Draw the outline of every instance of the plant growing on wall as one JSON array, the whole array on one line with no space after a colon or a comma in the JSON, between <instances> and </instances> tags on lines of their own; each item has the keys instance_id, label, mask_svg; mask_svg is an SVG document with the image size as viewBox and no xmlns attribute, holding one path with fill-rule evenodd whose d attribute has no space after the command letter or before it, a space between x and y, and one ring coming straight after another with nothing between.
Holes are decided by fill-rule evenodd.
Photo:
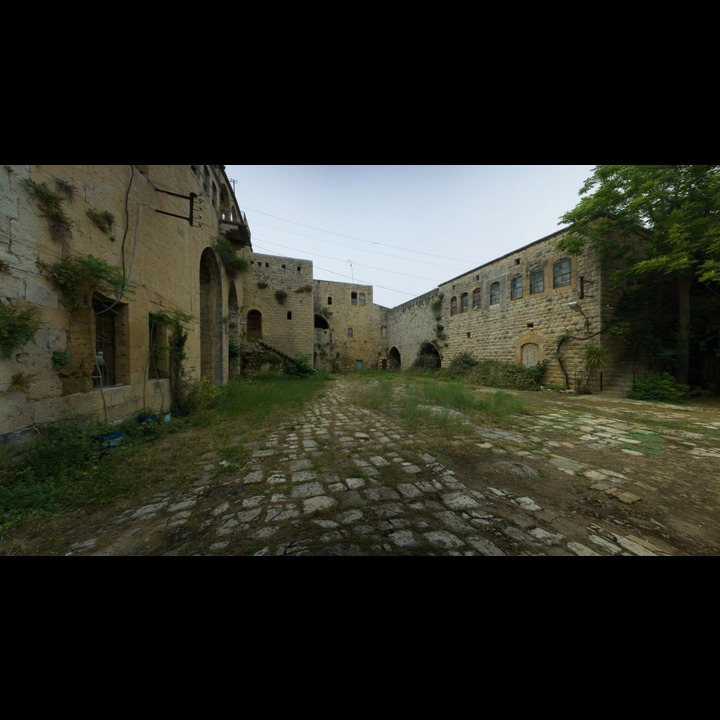
<instances>
[{"instance_id":1,"label":"plant growing on wall","mask_svg":"<svg viewBox=\"0 0 720 720\"><path fill-rule=\"evenodd\" d=\"M274 296L279 304L284 304L287 299L288 295L286 291L280 289L275 291Z\"/></svg>"},{"instance_id":2,"label":"plant growing on wall","mask_svg":"<svg viewBox=\"0 0 720 720\"><path fill-rule=\"evenodd\" d=\"M51 191L45 183L38 183L30 179L23 179L23 182L36 199L40 210L50 220L50 229L53 239L60 241L65 239L71 232L73 222L65 212L63 205L64 199L59 195Z\"/></svg>"},{"instance_id":3,"label":"plant growing on wall","mask_svg":"<svg viewBox=\"0 0 720 720\"><path fill-rule=\"evenodd\" d=\"M260 289L265 289L268 287L268 283L263 281L259 281L256 286Z\"/></svg>"},{"instance_id":4,"label":"plant growing on wall","mask_svg":"<svg viewBox=\"0 0 720 720\"><path fill-rule=\"evenodd\" d=\"M70 355L68 349L64 349L62 350L55 350L52 354L53 370L58 371L70 363Z\"/></svg>"},{"instance_id":5,"label":"plant growing on wall","mask_svg":"<svg viewBox=\"0 0 720 720\"><path fill-rule=\"evenodd\" d=\"M9 358L16 351L32 340L40 325L40 320L37 310L32 307L22 310L0 300L0 355L5 359Z\"/></svg>"},{"instance_id":6,"label":"plant growing on wall","mask_svg":"<svg viewBox=\"0 0 720 720\"><path fill-rule=\"evenodd\" d=\"M213 248L218 255L224 268L231 279L235 278L239 274L248 270L250 266L248 261L244 258L239 257L235 248L230 240L224 236L219 234L214 243Z\"/></svg>"},{"instance_id":7,"label":"plant growing on wall","mask_svg":"<svg viewBox=\"0 0 720 720\"><path fill-rule=\"evenodd\" d=\"M169 328L169 334L168 350L169 354L169 374L171 398L173 412L181 411L184 405L183 391L184 371L183 363L186 358L185 346L188 336L188 329L184 326L192 320L193 316L178 309L167 311L158 311L150 314L150 322Z\"/></svg>"},{"instance_id":8,"label":"plant growing on wall","mask_svg":"<svg viewBox=\"0 0 720 720\"><path fill-rule=\"evenodd\" d=\"M130 292L127 280L123 275L120 269L102 260L91 255L85 257L71 256L52 265L49 269L51 282L61 294L63 303L71 312L83 304L87 307L91 306L93 293L99 293L119 300L125 293Z\"/></svg>"},{"instance_id":9,"label":"plant growing on wall","mask_svg":"<svg viewBox=\"0 0 720 720\"><path fill-rule=\"evenodd\" d=\"M87 215L96 226L109 237L115 220L114 215L108 211L99 212L93 208L89 208L86 212Z\"/></svg>"},{"instance_id":10,"label":"plant growing on wall","mask_svg":"<svg viewBox=\"0 0 720 720\"><path fill-rule=\"evenodd\" d=\"M312 293L313 289L312 285L308 284L303 286L296 289L295 292L299 294L302 293Z\"/></svg>"},{"instance_id":11,"label":"plant growing on wall","mask_svg":"<svg viewBox=\"0 0 720 720\"><path fill-rule=\"evenodd\" d=\"M28 374L20 372L13 375L9 386L6 392L22 392L27 393L29 390L31 381L35 374Z\"/></svg>"},{"instance_id":12,"label":"plant growing on wall","mask_svg":"<svg viewBox=\"0 0 720 720\"><path fill-rule=\"evenodd\" d=\"M590 381L595 375L599 368L604 364L607 352L607 348L591 344L584 347L583 356L583 366L580 375L576 381L576 390L579 392L590 392L589 387Z\"/></svg>"}]
</instances>

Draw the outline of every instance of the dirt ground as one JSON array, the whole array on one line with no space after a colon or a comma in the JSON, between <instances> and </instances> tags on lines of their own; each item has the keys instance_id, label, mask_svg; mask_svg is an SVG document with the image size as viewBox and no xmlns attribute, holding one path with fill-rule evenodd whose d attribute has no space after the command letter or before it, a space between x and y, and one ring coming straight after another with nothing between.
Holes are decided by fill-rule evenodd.
<instances>
[{"instance_id":1,"label":"dirt ground","mask_svg":"<svg viewBox=\"0 0 720 720\"><path fill-rule=\"evenodd\" d=\"M516 393L532 408L532 414L517 416L509 427L475 427L450 442L439 443L437 434L428 433L429 451L467 487L491 499L495 488L514 498L529 497L544 510L535 516L557 532L592 528L598 537L612 538L613 533L631 539L651 554L692 556L720 554L720 398L702 397L681 405L633 401L608 394L570 395L549 391ZM170 478L152 485L144 496L120 500L112 506L60 516L29 530L18 539L0 545L0 555L46 555L78 554L71 550L77 543L113 526L118 520L163 491L179 498L191 488L191 482L175 486ZM150 523L126 533L127 554L187 554L175 540L180 532L166 533L167 544L143 542L142 532L159 537L160 531ZM241 501L249 491L248 484L228 484L226 477L217 476L205 499L226 494ZM518 506L499 497L491 512L517 524ZM167 436L158 442L182 442L186 450L194 444L192 436ZM254 428L256 438L277 434L278 427ZM509 540L504 554L568 554L572 553L513 551ZM350 416L357 413L356 405L332 410ZM309 422L306 417L288 418L288 427ZM203 444L205 455L194 460L199 468L212 455ZM362 378L346 380L357 390ZM350 404L357 399L357 392L348 394ZM302 535L303 526L296 524L295 534ZM423 428L416 428L414 434L423 438ZM324 549L305 554L329 554Z\"/></svg>"}]
</instances>

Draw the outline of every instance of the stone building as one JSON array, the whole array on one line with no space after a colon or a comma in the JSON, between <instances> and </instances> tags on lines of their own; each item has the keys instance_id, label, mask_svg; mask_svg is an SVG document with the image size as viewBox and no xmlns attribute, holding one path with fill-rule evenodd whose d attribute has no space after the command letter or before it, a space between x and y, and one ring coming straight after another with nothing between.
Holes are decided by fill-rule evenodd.
<instances>
[{"instance_id":1,"label":"stone building","mask_svg":"<svg viewBox=\"0 0 720 720\"><path fill-rule=\"evenodd\" d=\"M388 309L373 302L373 286L315 280L314 285L314 298L315 328L314 349L315 367L329 371L338 371L387 368L387 323Z\"/></svg>"},{"instance_id":2,"label":"stone building","mask_svg":"<svg viewBox=\"0 0 720 720\"><path fill-rule=\"evenodd\" d=\"M467 353L478 359L492 359L529 366L547 362L546 383L571 386L584 365L584 352L589 343L606 349L607 354L602 372L603 387L625 387L632 379L632 368L621 341L607 333L607 324L617 303L619 291L610 281L610 267L602 267L591 251L577 257L558 253L556 244L567 230L561 230L441 284L433 291L390 310L388 314L388 366L408 369L421 354L435 357L438 367L446 367L458 354ZM565 338L558 351L558 339Z\"/></svg>"},{"instance_id":3,"label":"stone building","mask_svg":"<svg viewBox=\"0 0 720 720\"><path fill-rule=\"evenodd\" d=\"M391 309L373 303L373 286L314 280L312 261L253 253L249 224L237 203L223 165L75 166L5 165L0 174L0 437L6 443L56 419L79 414L117 421L148 407L165 412L170 408L168 329L157 319L181 312L187 331L185 370L190 381L204 377L221 386L239 372L242 352L257 349L309 363L322 370L408 369L419 357L444 368L459 354L531 365L547 361L546 382L571 386L583 363L583 350L592 342L608 351L602 377L603 387L628 387L633 373L621 342L605 330L618 297L610 282L610 272L590 253L574 257L559 254L555 245L565 231L559 231L441 284L435 290ZM8 351L7 328L33 308L40 323L32 338ZM88 285L79 268L106 282Z\"/></svg>"},{"instance_id":4,"label":"stone building","mask_svg":"<svg viewBox=\"0 0 720 720\"><path fill-rule=\"evenodd\" d=\"M159 166L7 165L0 172L0 299L2 315L14 324L30 307L35 309L40 325L31 340L0 357L0 436L11 441L15 434L33 434L31 429L70 415L81 414L116 421L146 407L166 412L170 406L169 367L166 353L167 329L158 319L179 312L188 317L185 368L190 379L208 378L216 384L224 384L230 375L229 348L233 335L239 336L238 312L243 305L244 273L230 273L221 259L220 238L239 258L251 247L249 226L236 201L222 165ZM58 290L58 280L65 279L64 292Z\"/></svg>"}]
</instances>

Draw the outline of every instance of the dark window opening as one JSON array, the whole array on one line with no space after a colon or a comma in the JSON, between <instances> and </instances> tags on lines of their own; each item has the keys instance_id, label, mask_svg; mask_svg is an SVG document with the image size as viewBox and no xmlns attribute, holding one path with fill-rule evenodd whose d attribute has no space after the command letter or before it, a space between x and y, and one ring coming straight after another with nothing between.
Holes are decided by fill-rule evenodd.
<instances>
[{"instance_id":1,"label":"dark window opening","mask_svg":"<svg viewBox=\"0 0 720 720\"><path fill-rule=\"evenodd\" d=\"M468 293L463 293L461 296L460 311L461 313L466 312L467 312L468 308Z\"/></svg>"},{"instance_id":2,"label":"dark window opening","mask_svg":"<svg viewBox=\"0 0 720 720\"><path fill-rule=\"evenodd\" d=\"M291 320L292 318L292 311L287 311L287 320Z\"/></svg>"},{"instance_id":3,"label":"dark window opening","mask_svg":"<svg viewBox=\"0 0 720 720\"><path fill-rule=\"evenodd\" d=\"M495 282L490 285L490 293L489 304L492 306L500 303L500 282Z\"/></svg>"}]
</instances>

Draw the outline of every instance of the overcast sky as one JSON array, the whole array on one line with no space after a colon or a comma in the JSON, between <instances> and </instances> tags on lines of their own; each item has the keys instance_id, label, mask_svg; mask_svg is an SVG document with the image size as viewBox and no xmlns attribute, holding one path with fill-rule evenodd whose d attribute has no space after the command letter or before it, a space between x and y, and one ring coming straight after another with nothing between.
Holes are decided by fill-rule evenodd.
<instances>
[{"instance_id":1,"label":"overcast sky","mask_svg":"<svg viewBox=\"0 0 720 720\"><path fill-rule=\"evenodd\" d=\"M446 281L561 229L560 216L577 205L582 184L592 173L594 165L226 165L226 171L251 230L254 252L313 261L313 279L373 285L375 303L392 308L431 290Z\"/></svg>"}]
</instances>

